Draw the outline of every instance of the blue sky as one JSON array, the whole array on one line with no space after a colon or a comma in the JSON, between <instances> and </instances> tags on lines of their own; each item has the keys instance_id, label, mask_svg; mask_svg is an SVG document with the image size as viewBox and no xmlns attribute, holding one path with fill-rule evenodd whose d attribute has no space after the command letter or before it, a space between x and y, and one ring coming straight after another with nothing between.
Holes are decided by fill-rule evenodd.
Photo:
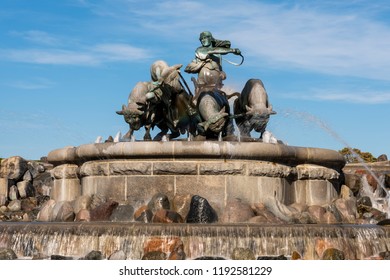
<instances>
[{"instance_id":1,"label":"blue sky","mask_svg":"<svg viewBox=\"0 0 390 280\"><path fill-rule=\"evenodd\" d=\"M263 81L276 114L271 117L268 128L276 137L289 145L325 148L339 150L348 145L376 155L390 154L390 109L390 3L386 1L250 1L142 1L120 0L64 0L60 1L42 0L1 0L0 7L0 157L19 155L28 159L38 159L54 149L91 143L100 135L105 139L119 131L126 133L128 127L123 118L115 113L127 100L128 94L137 82L150 80L149 67L155 60L162 59L171 64L184 64L183 69L193 59L200 32L210 30L217 39L231 40L233 48L239 48L245 57L245 63L239 67L224 63L226 90L240 91L249 78L258 78ZM192 75L182 74L189 84ZM228 55L229 60L239 60L234 55ZM138 140L144 134L136 133Z\"/></svg>"}]
</instances>

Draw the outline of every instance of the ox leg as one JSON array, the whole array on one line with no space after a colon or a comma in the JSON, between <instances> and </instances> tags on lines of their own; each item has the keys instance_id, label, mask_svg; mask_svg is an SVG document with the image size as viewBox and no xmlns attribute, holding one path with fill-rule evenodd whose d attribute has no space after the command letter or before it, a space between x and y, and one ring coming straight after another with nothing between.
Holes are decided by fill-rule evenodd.
<instances>
[{"instance_id":1,"label":"ox leg","mask_svg":"<svg viewBox=\"0 0 390 280\"><path fill-rule=\"evenodd\" d=\"M145 132L144 139L145 141L149 141L152 140L150 132L151 126L145 126Z\"/></svg>"}]
</instances>

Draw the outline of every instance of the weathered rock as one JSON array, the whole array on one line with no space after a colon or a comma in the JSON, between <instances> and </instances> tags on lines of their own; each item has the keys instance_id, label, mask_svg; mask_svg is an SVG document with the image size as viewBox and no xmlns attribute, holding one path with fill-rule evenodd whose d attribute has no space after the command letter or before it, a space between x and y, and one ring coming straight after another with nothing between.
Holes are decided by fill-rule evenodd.
<instances>
[{"instance_id":1,"label":"weathered rock","mask_svg":"<svg viewBox=\"0 0 390 280\"><path fill-rule=\"evenodd\" d=\"M20 211L21 209L21 201L19 200L14 200L10 202L7 207L8 207L9 211L16 212L16 211Z\"/></svg>"},{"instance_id":2,"label":"weathered rock","mask_svg":"<svg viewBox=\"0 0 390 280\"><path fill-rule=\"evenodd\" d=\"M31 174L30 170L27 170L24 174L22 178L23 182L24 181L32 182L33 178L32 174Z\"/></svg>"},{"instance_id":3,"label":"weathered rock","mask_svg":"<svg viewBox=\"0 0 390 280\"><path fill-rule=\"evenodd\" d=\"M145 254L142 256L142 260L165 260L167 259L167 255L165 253L158 251L152 251L154 252L149 252Z\"/></svg>"},{"instance_id":4,"label":"weathered rock","mask_svg":"<svg viewBox=\"0 0 390 280\"><path fill-rule=\"evenodd\" d=\"M56 255L51 255L50 258L52 260L73 260L73 258L68 256Z\"/></svg>"},{"instance_id":5,"label":"weathered rock","mask_svg":"<svg viewBox=\"0 0 390 280\"><path fill-rule=\"evenodd\" d=\"M15 200L19 198L19 195L18 190L16 185L12 185L9 189L9 199L12 200L10 201Z\"/></svg>"},{"instance_id":6,"label":"weathered rock","mask_svg":"<svg viewBox=\"0 0 390 280\"><path fill-rule=\"evenodd\" d=\"M178 213L181 217L186 220L187 216L188 213L190 208L192 195L190 194L187 194L183 195L175 195L172 202L172 209Z\"/></svg>"},{"instance_id":7,"label":"weathered rock","mask_svg":"<svg viewBox=\"0 0 390 280\"><path fill-rule=\"evenodd\" d=\"M81 210L84 209L90 209L91 203L91 197L86 195L82 195L82 196L77 197L75 201L74 202L73 209L74 207L74 212L77 213Z\"/></svg>"},{"instance_id":8,"label":"weathered rock","mask_svg":"<svg viewBox=\"0 0 390 280\"><path fill-rule=\"evenodd\" d=\"M252 250L251 250L247 248L235 248L232 253L231 255L231 259L236 260L256 260L256 258Z\"/></svg>"},{"instance_id":9,"label":"weathered rock","mask_svg":"<svg viewBox=\"0 0 390 280\"><path fill-rule=\"evenodd\" d=\"M124 251L120 250L113 252L108 258L108 260L126 260L126 255Z\"/></svg>"},{"instance_id":10,"label":"weathered rock","mask_svg":"<svg viewBox=\"0 0 390 280\"><path fill-rule=\"evenodd\" d=\"M329 224L335 224L339 223L337 219L336 218L333 213L329 212L326 212L323 216L323 218L322 223Z\"/></svg>"},{"instance_id":11,"label":"weathered rock","mask_svg":"<svg viewBox=\"0 0 390 280\"><path fill-rule=\"evenodd\" d=\"M90 205L90 209L92 209L96 208L102 204L106 203L107 201L106 197L104 195L98 194L93 194L91 197Z\"/></svg>"},{"instance_id":12,"label":"weathered rock","mask_svg":"<svg viewBox=\"0 0 390 280\"><path fill-rule=\"evenodd\" d=\"M324 251L322 256L322 260L345 260L345 256L343 252L342 251L335 248L329 248Z\"/></svg>"},{"instance_id":13,"label":"weathered rock","mask_svg":"<svg viewBox=\"0 0 390 280\"><path fill-rule=\"evenodd\" d=\"M54 183L53 176L52 178L50 172L46 171L47 172L39 173L37 176L33 181L33 186L36 191L37 195L43 195L47 196L50 195L51 190L53 187Z\"/></svg>"},{"instance_id":14,"label":"weathered rock","mask_svg":"<svg viewBox=\"0 0 390 280\"><path fill-rule=\"evenodd\" d=\"M382 155L378 156L377 161L379 162L384 161L388 161L388 158L386 154L380 154Z\"/></svg>"},{"instance_id":15,"label":"weathered rock","mask_svg":"<svg viewBox=\"0 0 390 280\"><path fill-rule=\"evenodd\" d=\"M155 223L183 223L184 221L182 217L176 212L171 210L162 209L158 209L160 210L157 210L153 217L152 222Z\"/></svg>"},{"instance_id":16,"label":"weathered rock","mask_svg":"<svg viewBox=\"0 0 390 280\"><path fill-rule=\"evenodd\" d=\"M192 197L189 212L187 216L187 223L211 223L216 222L218 221L218 217L216 212L208 202L205 198L196 195Z\"/></svg>"},{"instance_id":17,"label":"weathered rock","mask_svg":"<svg viewBox=\"0 0 390 280\"><path fill-rule=\"evenodd\" d=\"M23 198L30 197L34 197L35 195L35 191L33 187L33 186L30 181L28 181L22 180L24 181L19 181L16 186L17 186L18 192L20 197Z\"/></svg>"},{"instance_id":18,"label":"weathered rock","mask_svg":"<svg viewBox=\"0 0 390 280\"><path fill-rule=\"evenodd\" d=\"M334 203L335 206L340 213L343 218L343 221L349 223L354 223L356 220L357 209L356 206L356 200L354 199L347 199L349 200L341 199L337 199Z\"/></svg>"},{"instance_id":19,"label":"weathered rock","mask_svg":"<svg viewBox=\"0 0 390 280\"><path fill-rule=\"evenodd\" d=\"M380 252L379 255L383 260L390 260L390 251L383 251L385 252Z\"/></svg>"},{"instance_id":20,"label":"weathered rock","mask_svg":"<svg viewBox=\"0 0 390 280\"><path fill-rule=\"evenodd\" d=\"M342 185L340 191L340 198L346 199L350 199L350 198L354 197L353 191L347 186L346 185Z\"/></svg>"},{"instance_id":21,"label":"weathered rock","mask_svg":"<svg viewBox=\"0 0 390 280\"><path fill-rule=\"evenodd\" d=\"M317 205L313 205L308 207L308 212L314 219L316 223L322 223L324 219L324 214L326 213L326 209L323 207Z\"/></svg>"},{"instance_id":22,"label":"weathered rock","mask_svg":"<svg viewBox=\"0 0 390 280\"><path fill-rule=\"evenodd\" d=\"M103 259L103 255L101 251L95 251L95 250L90 252L84 257L79 259L82 260L101 260Z\"/></svg>"},{"instance_id":23,"label":"weathered rock","mask_svg":"<svg viewBox=\"0 0 390 280\"><path fill-rule=\"evenodd\" d=\"M293 251L292 255L291 256L291 260L298 260L302 259L301 253L300 255L297 251Z\"/></svg>"},{"instance_id":24,"label":"weathered rock","mask_svg":"<svg viewBox=\"0 0 390 280\"><path fill-rule=\"evenodd\" d=\"M90 215L90 211L86 209L82 209L76 214L75 221L78 222L89 222L91 220Z\"/></svg>"},{"instance_id":25,"label":"weathered rock","mask_svg":"<svg viewBox=\"0 0 390 280\"><path fill-rule=\"evenodd\" d=\"M49 201L45 202L38 214L37 219L39 221L44 222L48 222L52 221L53 217L52 215L53 213L53 209L55 205L56 202L53 200L47 200Z\"/></svg>"},{"instance_id":26,"label":"weathered rock","mask_svg":"<svg viewBox=\"0 0 390 280\"><path fill-rule=\"evenodd\" d=\"M126 222L124 221L129 222L133 220L134 210L133 206L129 205L118 205L113 211L110 217L110 221L117 222L115 221Z\"/></svg>"},{"instance_id":27,"label":"weathered rock","mask_svg":"<svg viewBox=\"0 0 390 280\"><path fill-rule=\"evenodd\" d=\"M249 223L270 224L285 224L286 222L278 218L271 212L267 209L263 203L260 203L253 205L253 210L256 216L253 217L248 220Z\"/></svg>"},{"instance_id":28,"label":"weathered rock","mask_svg":"<svg viewBox=\"0 0 390 280\"><path fill-rule=\"evenodd\" d=\"M134 220L138 222L149 223L152 221L153 215L152 211L145 205L143 206L142 206L138 209L135 211L134 216Z\"/></svg>"},{"instance_id":29,"label":"weathered rock","mask_svg":"<svg viewBox=\"0 0 390 280\"><path fill-rule=\"evenodd\" d=\"M298 211L295 208L287 206L283 204L275 198L271 197L265 201L264 204L270 212L271 212L278 218L286 222L290 222L294 219L299 215Z\"/></svg>"},{"instance_id":30,"label":"weathered rock","mask_svg":"<svg viewBox=\"0 0 390 280\"><path fill-rule=\"evenodd\" d=\"M95 208L91 209L90 212L91 221L108 221L113 212L114 209L118 206L118 202L114 201L108 201L104 203Z\"/></svg>"},{"instance_id":31,"label":"weathered rock","mask_svg":"<svg viewBox=\"0 0 390 280\"><path fill-rule=\"evenodd\" d=\"M165 194L157 193L159 194L155 194L149 202L147 206L153 213L155 213L160 209L164 209L169 210L170 208L170 204L169 199Z\"/></svg>"},{"instance_id":32,"label":"weathered rock","mask_svg":"<svg viewBox=\"0 0 390 280\"><path fill-rule=\"evenodd\" d=\"M287 260L287 257L283 255L278 255L280 256L259 256L258 255L257 260Z\"/></svg>"},{"instance_id":33,"label":"weathered rock","mask_svg":"<svg viewBox=\"0 0 390 280\"><path fill-rule=\"evenodd\" d=\"M216 256L200 256L202 257L198 257L193 260L225 260L225 258Z\"/></svg>"},{"instance_id":34,"label":"weathered rock","mask_svg":"<svg viewBox=\"0 0 390 280\"><path fill-rule=\"evenodd\" d=\"M144 255L145 255L150 252L162 252L165 254L165 258L167 258L167 256L171 256L175 251L178 255L182 255L184 252L184 245L182 241L179 237L159 237L155 236L157 237L152 237L148 239L145 243L144 248Z\"/></svg>"},{"instance_id":35,"label":"weathered rock","mask_svg":"<svg viewBox=\"0 0 390 280\"><path fill-rule=\"evenodd\" d=\"M238 223L247 221L253 217L255 216L254 212L250 206L250 205L241 201L241 199L235 199L227 202L225 209L221 218L221 222L224 223Z\"/></svg>"},{"instance_id":36,"label":"weathered rock","mask_svg":"<svg viewBox=\"0 0 390 280\"><path fill-rule=\"evenodd\" d=\"M70 202L64 201L65 202L61 202L61 205L55 217L54 216L54 221L65 222L69 222L74 221L75 217L75 214L72 206Z\"/></svg>"},{"instance_id":37,"label":"weathered rock","mask_svg":"<svg viewBox=\"0 0 390 280\"><path fill-rule=\"evenodd\" d=\"M0 248L0 260L14 260L18 258L16 254L12 249L4 248Z\"/></svg>"},{"instance_id":38,"label":"weathered rock","mask_svg":"<svg viewBox=\"0 0 390 280\"><path fill-rule=\"evenodd\" d=\"M354 194L357 194L359 191L362 185L361 179L361 175L352 173L344 173L345 183L351 190Z\"/></svg>"},{"instance_id":39,"label":"weathered rock","mask_svg":"<svg viewBox=\"0 0 390 280\"><path fill-rule=\"evenodd\" d=\"M51 172L52 176L56 179L77 179L79 176L79 167L75 164L62 164L52 169Z\"/></svg>"},{"instance_id":40,"label":"weathered rock","mask_svg":"<svg viewBox=\"0 0 390 280\"><path fill-rule=\"evenodd\" d=\"M23 176L28 169L28 164L26 160L19 156L16 156L5 159L4 158L1 162L0 169L0 177L5 178L11 179L17 181L19 181Z\"/></svg>"}]
</instances>

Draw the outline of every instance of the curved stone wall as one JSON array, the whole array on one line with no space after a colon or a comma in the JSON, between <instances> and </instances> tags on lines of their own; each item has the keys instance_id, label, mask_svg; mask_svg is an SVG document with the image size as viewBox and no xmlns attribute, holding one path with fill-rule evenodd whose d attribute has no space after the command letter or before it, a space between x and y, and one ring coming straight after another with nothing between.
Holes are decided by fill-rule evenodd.
<instances>
[{"instance_id":1,"label":"curved stone wall","mask_svg":"<svg viewBox=\"0 0 390 280\"><path fill-rule=\"evenodd\" d=\"M340 186L339 178L341 169L344 165L344 158L335 151L323 149L294 147L277 144L225 142L195 142L174 141L170 142L130 142L95 144L89 144L76 147L68 147L53 151L48 156L48 161L58 166L53 169L54 185L52 196L56 200L72 200L81 195L101 194L116 201L130 203L134 205L146 203L155 193L164 193L171 199L176 195L195 194L205 197L220 214L230 199L238 198L249 203L265 202L269 197L275 197L281 202L287 205L295 202L311 205L326 205L337 197L337 190Z\"/></svg>"}]
</instances>

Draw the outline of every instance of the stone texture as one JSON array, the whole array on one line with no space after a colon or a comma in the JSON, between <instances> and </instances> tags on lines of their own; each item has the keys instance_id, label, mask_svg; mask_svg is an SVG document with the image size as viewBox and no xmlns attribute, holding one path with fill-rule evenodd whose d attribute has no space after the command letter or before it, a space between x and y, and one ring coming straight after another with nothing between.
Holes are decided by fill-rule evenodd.
<instances>
[{"instance_id":1,"label":"stone texture","mask_svg":"<svg viewBox=\"0 0 390 280\"><path fill-rule=\"evenodd\" d=\"M28 169L28 164L26 160L19 156L13 156L15 157L10 157L2 160L0 166L0 177L5 178L11 179L16 181L20 180Z\"/></svg>"},{"instance_id":2,"label":"stone texture","mask_svg":"<svg viewBox=\"0 0 390 280\"><path fill-rule=\"evenodd\" d=\"M23 180L23 181L18 182L16 186L17 186L18 192L20 197L23 198L30 197L34 197L35 195L35 190L33 187L33 186L30 181Z\"/></svg>"},{"instance_id":3,"label":"stone texture","mask_svg":"<svg viewBox=\"0 0 390 280\"><path fill-rule=\"evenodd\" d=\"M76 222L89 222L91 219L90 215L90 211L86 209L82 209L78 212L77 213L75 219Z\"/></svg>"},{"instance_id":4,"label":"stone texture","mask_svg":"<svg viewBox=\"0 0 390 280\"><path fill-rule=\"evenodd\" d=\"M134 216L134 220L138 222L149 223L152 221L153 216L153 212L145 205L143 205L135 211Z\"/></svg>"},{"instance_id":5,"label":"stone texture","mask_svg":"<svg viewBox=\"0 0 390 280\"><path fill-rule=\"evenodd\" d=\"M156 175L174 175L172 174L179 175L196 175L198 171L198 167L197 162L174 162L168 161L166 162L155 162L153 165L153 174Z\"/></svg>"},{"instance_id":6,"label":"stone texture","mask_svg":"<svg viewBox=\"0 0 390 280\"><path fill-rule=\"evenodd\" d=\"M52 176L56 179L75 179L79 177L79 167L75 164L62 164L64 165L60 165L52 169L51 172Z\"/></svg>"},{"instance_id":7,"label":"stone texture","mask_svg":"<svg viewBox=\"0 0 390 280\"><path fill-rule=\"evenodd\" d=\"M238 162L203 162L199 164L199 175L245 175L246 171L246 163Z\"/></svg>"},{"instance_id":8,"label":"stone texture","mask_svg":"<svg viewBox=\"0 0 390 280\"><path fill-rule=\"evenodd\" d=\"M162 193L158 193L154 195L153 196L147 205L150 210L154 213L156 213L158 210L163 209L169 210L170 208L170 202L168 196Z\"/></svg>"},{"instance_id":9,"label":"stone texture","mask_svg":"<svg viewBox=\"0 0 390 280\"><path fill-rule=\"evenodd\" d=\"M152 220L153 223L183 223L184 221L182 217L176 212L171 210L161 209L160 209L155 212L155 213Z\"/></svg>"},{"instance_id":10,"label":"stone texture","mask_svg":"<svg viewBox=\"0 0 390 280\"><path fill-rule=\"evenodd\" d=\"M108 258L108 260L126 260L126 255L124 251L120 250L113 252Z\"/></svg>"},{"instance_id":11,"label":"stone texture","mask_svg":"<svg viewBox=\"0 0 390 280\"><path fill-rule=\"evenodd\" d=\"M105 162L95 161L91 161L83 164L80 168L80 175L81 177L90 176L107 176L110 174L109 167L109 162L103 161Z\"/></svg>"},{"instance_id":12,"label":"stone texture","mask_svg":"<svg viewBox=\"0 0 390 280\"><path fill-rule=\"evenodd\" d=\"M272 177L285 178L293 176L297 175L296 174L296 172L295 168L281 164L270 162L254 162L256 163L252 163L248 164L248 175L255 176L263 176Z\"/></svg>"},{"instance_id":13,"label":"stone texture","mask_svg":"<svg viewBox=\"0 0 390 280\"><path fill-rule=\"evenodd\" d=\"M187 216L187 223L213 223L218 221L218 216L216 212L206 199L197 195L196 195L192 197L192 198L189 212Z\"/></svg>"},{"instance_id":14,"label":"stone texture","mask_svg":"<svg viewBox=\"0 0 390 280\"><path fill-rule=\"evenodd\" d=\"M252 250L251 250L247 248L235 248L232 253L231 255L231 259L234 260L256 260L256 258Z\"/></svg>"},{"instance_id":15,"label":"stone texture","mask_svg":"<svg viewBox=\"0 0 390 280\"><path fill-rule=\"evenodd\" d=\"M53 220L53 215L52 217L53 209L56 203L54 199L53 201L52 199L45 202L42 207L38 214L37 219L37 221L45 222L49 222Z\"/></svg>"},{"instance_id":16,"label":"stone texture","mask_svg":"<svg viewBox=\"0 0 390 280\"><path fill-rule=\"evenodd\" d=\"M90 215L91 221L109 221L110 217L112 214L114 209L118 206L118 202L114 201L108 201L102 204L97 207L90 210Z\"/></svg>"},{"instance_id":17,"label":"stone texture","mask_svg":"<svg viewBox=\"0 0 390 280\"><path fill-rule=\"evenodd\" d=\"M78 197L77 197L75 201L74 202L73 209L74 207L74 212L77 213L81 210L84 209L89 209L91 204L91 196L86 195L82 195Z\"/></svg>"},{"instance_id":18,"label":"stone texture","mask_svg":"<svg viewBox=\"0 0 390 280\"><path fill-rule=\"evenodd\" d=\"M297 175L297 179L299 180L314 179L327 180L331 180L338 179L340 175L336 170L328 168L321 166L310 164L302 164L296 166Z\"/></svg>"},{"instance_id":19,"label":"stone texture","mask_svg":"<svg viewBox=\"0 0 390 280\"><path fill-rule=\"evenodd\" d=\"M192 195L190 194L185 194L181 195L175 195L172 201L172 209L178 213L185 221L189 211L191 202Z\"/></svg>"},{"instance_id":20,"label":"stone texture","mask_svg":"<svg viewBox=\"0 0 390 280\"><path fill-rule=\"evenodd\" d=\"M0 178L0 195L5 196L3 197L8 197L8 190L10 186L9 184L9 180L6 178Z\"/></svg>"},{"instance_id":21,"label":"stone texture","mask_svg":"<svg viewBox=\"0 0 390 280\"><path fill-rule=\"evenodd\" d=\"M324 251L324 252L321 259L324 260L345 260L345 257L344 252L335 248L329 248Z\"/></svg>"},{"instance_id":22,"label":"stone texture","mask_svg":"<svg viewBox=\"0 0 390 280\"><path fill-rule=\"evenodd\" d=\"M15 260L17 259L17 255L16 254L12 249L4 248L0 248L0 260Z\"/></svg>"},{"instance_id":23,"label":"stone texture","mask_svg":"<svg viewBox=\"0 0 390 280\"><path fill-rule=\"evenodd\" d=\"M8 207L9 210L14 212L22 210L21 209L21 201L19 200L14 200L10 202L7 207Z\"/></svg>"},{"instance_id":24,"label":"stone texture","mask_svg":"<svg viewBox=\"0 0 390 280\"><path fill-rule=\"evenodd\" d=\"M135 208L131 205L118 205L113 211L110 217L110 221L117 222L129 222L133 221L134 209Z\"/></svg>"},{"instance_id":25,"label":"stone texture","mask_svg":"<svg viewBox=\"0 0 390 280\"><path fill-rule=\"evenodd\" d=\"M91 196L95 194L101 195L109 199L117 201L126 201L127 190L126 185L126 177L122 176L106 176L108 177L100 176L89 176L81 178L81 194Z\"/></svg>"},{"instance_id":26,"label":"stone texture","mask_svg":"<svg viewBox=\"0 0 390 280\"><path fill-rule=\"evenodd\" d=\"M300 180L293 182L292 186L293 192L294 202L297 202L305 204L309 206L314 205L325 205L329 204L338 197L337 191L331 182L324 180Z\"/></svg>"},{"instance_id":27,"label":"stone texture","mask_svg":"<svg viewBox=\"0 0 390 280\"><path fill-rule=\"evenodd\" d=\"M152 162L124 161L114 161L109 163L109 174L112 175L151 175L152 173ZM90 174L93 175L100 175L98 174Z\"/></svg>"},{"instance_id":28,"label":"stone texture","mask_svg":"<svg viewBox=\"0 0 390 280\"><path fill-rule=\"evenodd\" d=\"M74 200L81 195L81 189L80 180L77 178L73 179L58 179L54 181L52 190L51 191L51 196L54 200L59 201L70 201Z\"/></svg>"},{"instance_id":29,"label":"stone texture","mask_svg":"<svg viewBox=\"0 0 390 280\"><path fill-rule=\"evenodd\" d=\"M245 203L240 200L242 199L235 199L227 202L226 206L223 212L223 214L220 220L223 223L240 223L248 221L250 219L255 216L255 215L252 209L248 203Z\"/></svg>"},{"instance_id":30,"label":"stone texture","mask_svg":"<svg viewBox=\"0 0 390 280\"><path fill-rule=\"evenodd\" d=\"M74 209L73 208L71 203L67 201L66 201L59 203L60 205L59 209L54 217L54 221L63 222L70 222L74 221L75 217Z\"/></svg>"}]
</instances>

